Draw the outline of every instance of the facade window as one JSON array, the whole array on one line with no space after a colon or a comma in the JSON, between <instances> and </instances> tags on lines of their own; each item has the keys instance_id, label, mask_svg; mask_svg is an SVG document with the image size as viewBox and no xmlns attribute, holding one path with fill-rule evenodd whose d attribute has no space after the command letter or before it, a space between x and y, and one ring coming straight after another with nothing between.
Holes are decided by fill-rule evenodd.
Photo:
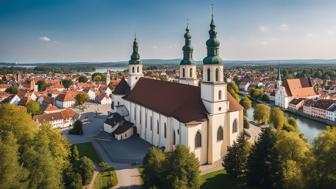
<instances>
[{"instance_id":1,"label":"facade window","mask_svg":"<svg viewBox=\"0 0 336 189\"><path fill-rule=\"evenodd\" d=\"M159 120L157 120L157 134L159 134Z\"/></svg>"},{"instance_id":2,"label":"facade window","mask_svg":"<svg viewBox=\"0 0 336 189\"><path fill-rule=\"evenodd\" d=\"M137 111L136 113L136 108L134 108L134 120L136 121L137 116L136 115Z\"/></svg>"},{"instance_id":3,"label":"facade window","mask_svg":"<svg viewBox=\"0 0 336 189\"><path fill-rule=\"evenodd\" d=\"M135 70L133 66L132 69L132 73L135 73Z\"/></svg>"},{"instance_id":4,"label":"facade window","mask_svg":"<svg viewBox=\"0 0 336 189\"><path fill-rule=\"evenodd\" d=\"M197 148L201 147L201 135L200 131L197 131L195 138L195 148Z\"/></svg>"},{"instance_id":5,"label":"facade window","mask_svg":"<svg viewBox=\"0 0 336 189\"><path fill-rule=\"evenodd\" d=\"M233 122L232 129L232 133L236 133L238 130L238 125L237 120L236 118Z\"/></svg>"},{"instance_id":6,"label":"facade window","mask_svg":"<svg viewBox=\"0 0 336 189\"><path fill-rule=\"evenodd\" d=\"M222 98L222 91L220 89L218 92L218 99L221 100Z\"/></svg>"},{"instance_id":7,"label":"facade window","mask_svg":"<svg viewBox=\"0 0 336 189\"><path fill-rule=\"evenodd\" d=\"M193 72L191 67L190 70L190 77L193 77Z\"/></svg>"},{"instance_id":8,"label":"facade window","mask_svg":"<svg viewBox=\"0 0 336 189\"><path fill-rule=\"evenodd\" d=\"M153 123L152 125L153 120L152 122L152 115L150 118L150 129L152 132L153 126L152 128Z\"/></svg>"},{"instance_id":9,"label":"facade window","mask_svg":"<svg viewBox=\"0 0 336 189\"><path fill-rule=\"evenodd\" d=\"M176 145L176 135L174 130L173 133L173 145Z\"/></svg>"},{"instance_id":10,"label":"facade window","mask_svg":"<svg viewBox=\"0 0 336 189\"><path fill-rule=\"evenodd\" d=\"M147 120L147 111L145 114L145 128L147 128L147 123L148 125Z\"/></svg>"},{"instance_id":11,"label":"facade window","mask_svg":"<svg viewBox=\"0 0 336 189\"><path fill-rule=\"evenodd\" d=\"M185 70L186 69L182 68L182 75L183 79L185 76Z\"/></svg>"},{"instance_id":12,"label":"facade window","mask_svg":"<svg viewBox=\"0 0 336 189\"><path fill-rule=\"evenodd\" d=\"M165 124L164 122L164 138L166 138L167 134L166 122Z\"/></svg>"},{"instance_id":13,"label":"facade window","mask_svg":"<svg viewBox=\"0 0 336 189\"><path fill-rule=\"evenodd\" d=\"M219 69L217 68L215 72L215 80L218 81L219 79Z\"/></svg>"},{"instance_id":14,"label":"facade window","mask_svg":"<svg viewBox=\"0 0 336 189\"><path fill-rule=\"evenodd\" d=\"M137 73L139 73L139 65L137 68Z\"/></svg>"},{"instance_id":15,"label":"facade window","mask_svg":"<svg viewBox=\"0 0 336 189\"><path fill-rule=\"evenodd\" d=\"M207 71L207 81L210 81L210 68L208 68Z\"/></svg>"},{"instance_id":16,"label":"facade window","mask_svg":"<svg viewBox=\"0 0 336 189\"><path fill-rule=\"evenodd\" d=\"M221 126L218 128L217 135L217 141L219 141L223 140L223 130Z\"/></svg>"}]
</instances>

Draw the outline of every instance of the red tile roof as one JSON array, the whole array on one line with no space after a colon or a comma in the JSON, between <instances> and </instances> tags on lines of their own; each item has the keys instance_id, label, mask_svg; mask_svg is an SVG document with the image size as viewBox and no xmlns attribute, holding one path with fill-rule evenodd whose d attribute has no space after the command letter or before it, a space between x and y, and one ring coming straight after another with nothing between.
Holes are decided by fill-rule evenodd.
<instances>
[{"instance_id":1,"label":"red tile roof","mask_svg":"<svg viewBox=\"0 0 336 189\"><path fill-rule=\"evenodd\" d=\"M317 95L315 91L314 92L313 84L311 80L306 78L303 78L299 79L286 79L283 84L284 88L285 87L287 95L289 96L293 96L299 98L313 96Z\"/></svg>"}]
</instances>

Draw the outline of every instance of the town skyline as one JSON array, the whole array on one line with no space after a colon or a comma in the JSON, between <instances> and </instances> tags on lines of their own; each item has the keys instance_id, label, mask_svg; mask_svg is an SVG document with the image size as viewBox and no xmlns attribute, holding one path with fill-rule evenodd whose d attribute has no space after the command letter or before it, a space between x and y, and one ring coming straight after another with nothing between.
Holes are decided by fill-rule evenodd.
<instances>
[{"instance_id":1,"label":"town skyline","mask_svg":"<svg viewBox=\"0 0 336 189\"><path fill-rule=\"evenodd\" d=\"M331 10L336 7L336 3L331 1L298 1L260 1L254 3L239 1L231 2L207 1L201 2L183 1L177 4L164 1L157 2L151 1L147 4L133 1L113 2L100 1L93 4L83 1L79 2L51 1L47 3L42 3L38 1L30 1L19 4L14 1L1 2L0 25L3 29L0 33L1 46L0 51L0 61L7 62L111 62L128 60L131 53L130 49L135 32L137 35L141 59L173 59L182 57L183 36L188 18L194 52L194 60L201 60L206 54L205 42L207 38L211 11L210 5L214 2L214 18L219 33L218 38L222 43L220 47L220 55L225 60L271 60L294 59L334 59L333 49L335 49L336 31L335 13Z\"/></svg>"}]
</instances>

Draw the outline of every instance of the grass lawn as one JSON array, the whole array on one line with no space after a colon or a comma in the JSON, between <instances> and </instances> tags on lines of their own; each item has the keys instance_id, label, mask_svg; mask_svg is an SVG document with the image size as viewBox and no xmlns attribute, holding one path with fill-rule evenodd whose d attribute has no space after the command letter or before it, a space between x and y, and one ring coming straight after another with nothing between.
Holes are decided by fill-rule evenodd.
<instances>
[{"instance_id":1,"label":"grass lawn","mask_svg":"<svg viewBox=\"0 0 336 189\"><path fill-rule=\"evenodd\" d=\"M95 149L90 142L86 142L86 143L73 144L77 146L79 152L79 156L81 157L83 156L87 156L89 158L97 165L101 162L101 159L97 153Z\"/></svg>"},{"instance_id":2,"label":"grass lawn","mask_svg":"<svg viewBox=\"0 0 336 189\"><path fill-rule=\"evenodd\" d=\"M220 170L210 173L206 174L201 176L201 189L220 189L224 188L231 189L246 189L249 187L244 186L240 186L236 180L235 180L227 174L225 170Z\"/></svg>"},{"instance_id":3,"label":"grass lawn","mask_svg":"<svg viewBox=\"0 0 336 189\"><path fill-rule=\"evenodd\" d=\"M110 188L118 183L117 176L113 168L108 168L108 169L103 172L102 172L98 174L94 183L94 188L97 189L106 189Z\"/></svg>"}]
</instances>

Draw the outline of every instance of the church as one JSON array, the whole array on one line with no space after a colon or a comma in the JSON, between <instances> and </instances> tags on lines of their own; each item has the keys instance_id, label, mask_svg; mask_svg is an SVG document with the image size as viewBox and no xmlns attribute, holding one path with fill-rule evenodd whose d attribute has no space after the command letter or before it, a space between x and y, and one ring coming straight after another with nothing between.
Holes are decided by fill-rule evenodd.
<instances>
[{"instance_id":1,"label":"church","mask_svg":"<svg viewBox=\"0 0 336 189\"><path fill-rule=\"evenodd\" d=\"M143 67L138 50L138 43L135 37L133 44L133 51L128 66L128 78L121 80L115 89L112 94L112 107L114 114L118 114L119 122L115 120L109 121L113 123L110 127L109 131L118 130L118 134L122 131L137 135L154 146L160 147L166 151L172 151L177 144L182 144L188 147L196 156L199 160L201 164L211 164L223 158L227 151L227 147L231 145L238 138L239 133L243 132L243 109L240 105L227 91L227 84L224 78L224 68L223 61L219 55L219 49L220 43L217 37L214 20L212 15L209 33L210 37L206 42L207 50L207 55L203 60L203 73L201 82L197 80L196 65L193 59L193 48L191 44L191 35L188 25L184 36L185 42L183 49L183 58L180 64L180 74L179 83L175 83L151 79L143 77ZM113 128L114 124L118 124L119 129ZM123 117L124 121L120 121L120 115ZM133 127L132 133L128 131ZM126 134L124 137L129 138Z\"/></svg>"}]
</instances>

